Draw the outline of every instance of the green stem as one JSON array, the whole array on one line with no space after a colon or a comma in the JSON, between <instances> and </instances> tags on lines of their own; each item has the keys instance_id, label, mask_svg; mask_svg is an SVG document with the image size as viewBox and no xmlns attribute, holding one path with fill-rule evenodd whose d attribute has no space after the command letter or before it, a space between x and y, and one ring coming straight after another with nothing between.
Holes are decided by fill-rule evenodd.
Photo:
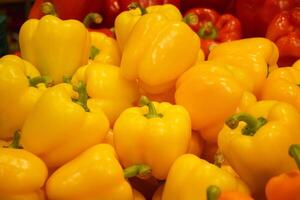
<instances>
[{"instance_id":1,"label":"green stem","mask_svg":"<svg viewBox=\"0 0 300 200\"><path fill-rule=\"evenodd\" d=\"M10 143L8 147L11 148L19 149L23 147L20 146L20 136L21 138L20 133L20 131L16 131L14 134L13 141L12 139L11 145Z\"/></svg>"},{"instance_id":2,"label":"green stem","mask_svg":"<svg viewBox=\"0 0 300 200\"><path fill-rule=\"evenodd\" d=\"M150 118L161 118L164 116L160 113L157 113L157 112L153 103L154 102L152 102L145 96L141 96L140 101L141 106L147 106L149 111L148 112L148 113L144 115L145 117Z\"/></svg>"},{"instance_id":3,"label":"green stem","mask_svg":"<svg viewBox=\"0 0 300 200\"><path fill-rule=\"evenodd\" d=\"M93 46L91 46L89 58L92 60L94 60L96 56L100 53L100 51L97 47Z\"/></svg>"},{"instance_id":4,"label":"green stem","mask_svg":"<svg viewBox=\"0 0 300 200\"><path fill-rule=\"evenodd\" d=\"M201 26L198 32L199 37L203 39L211 39L213 40L217 38L218 34L218 32L216 28L212 23L213 22L209 22L205 23L202 27Z\"/></svg>"},{"instance_id":5,"label":"green stem","mask_svg":"<svg viewBox=\"0 0 300 200\"><path fill-rule=\"evenodd\" d=\"M28 77L29 83L30 86L33 87L38 87L36 86L40 83L43 83L48 87L52 85L53 84L53 80L48 76L37 76L32 78Z\"/></svg>"},{"instance_id":6,"label":"green stem","mask_svg":"<svg viewBox=\"0 0 300 200\"><path fill-rule=\"evenodd\" d=\"M238 126L239 122L242 121L246 123L247 124L242 130L242 134L244 135L253 136L261 127L267 123L267 121L266 119L262 117L256 118L251 115L250 114L241 112L233 115L228 119L225 122L225 123L229 128L234 129Z\"/></svg>"},{"instance_id":7,"label":"green stem","mask_svg":"<svg viewBox=\"0 0 300 200\"><path fill-rule=\"evenodd\" d=\"M91 12L93 13L88 13L85 17L83 21L83 23L87 28L91 26L90 25L94 23L95 24L100 24L103 20L103 18L100 14L96 13L95 13Z\"/></svg>"},{"instance_id":8,"label":"green stem","mask_svg":"<svg viewBox=\"0 0 300 200\"><path fill-rule=\"evenodd\" d=\"M136 164L138 165L133 165L124 169L123 172L124 172L124 176L125 178L129 178L137 176L145 176L150 174L151 173L151 169L150 166L142 164Z\"/></svg>"},{"instance_id":9,"label":"green stem","mask_svg":"<svg viewBox=\"0 0 300 200\"><path fill-rule=\"evenodd\" d=\"M221 191L219 187L215 185L212 185L208 187L206 192L207 198L207 200L217 200L221 194Z\"/></svg>"},{"instance_id":10,"label":"green stem","mask_svg":"<svg viewBox=\"0 0 300 200\"><path fill-rule=\"evenodd\" d=\"M71 84L72 76L70 75L63 75L63 82L66 83Z\"/></svg>"},{"instance_id":11,"label":"green stem","mask_svg":"<svg viewBox=\"0 0 300 200\"><path fill-rule=\"evenodd\" d=\"M55 9L54 5L50 2L46 2L42 3L41 9L43 14L47 15L51 15L55 16L59 17L58 16Z\"/></svg>"},{"instance_id":12,"label":"green stem","mask_svg":"<svg viewBox=\"0 0 300 200\"><path fill-rule=\"evenodd\" d=\"M300 144L292 144L289 148L289 154L295 161L297 165L299 170L300 170Z\"/></svg>"},{"instance_id":13,"label":"green stem","mask_svg":"<svg viewBox=\"0 0 300 200\"><path fill-rule=\"evenodd\" d=\"M128 9L131 9L129 10L139 8L141 12L141 15L144 15L148 13L146 9L147 8L142 7L139 3L135 2L131 2L133 3L129 4Z\"/></svg>"},{"instance_id":14,"label":"green stem","mask_svg":"<svg viewBox=\"0 0 300 200\"><path fill-rule=\"evenodd\" d=\"M199 23L199 19L197 15L193 13L189 13L191 14L186 15L183 19L184 22L189 25L195 25Z\"/></svg>"},{"instance_id":15,"label":"green stem","mask_svg":"<svg viewBox=\"0 0 300 200\"><path fill-rule=\"evenodd\" d=\"M83 81L79 81L79 82L75 87L74 85L74 90L79 93L79 97L76 101L75 99L74 102L82 106L86 112L89 112L90 111L87 105L88 96L87 92L86 87Z\"/></svg>"}]
</instances>

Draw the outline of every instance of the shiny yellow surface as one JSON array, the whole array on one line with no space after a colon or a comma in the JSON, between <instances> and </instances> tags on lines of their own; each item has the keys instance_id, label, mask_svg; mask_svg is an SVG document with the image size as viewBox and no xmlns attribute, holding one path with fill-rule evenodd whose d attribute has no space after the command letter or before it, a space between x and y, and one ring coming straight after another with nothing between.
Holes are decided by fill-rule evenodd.
<instances>
[{"instance_id":1,"label":"shiny yellow surface","mask_svg":"<svg viewBox=\"0 0 300 200\"><path fill-rule=\"evenodd\" d=\"M161 180L165 179L172 164L177 157L183 154L187 151L191 135L190 119L188 113L182 106L174 105L167 103L159 103L154 102L154 105L158 113L160 113L164 116L161 118L157 117L153 118L147 118L143 115L149 112L147 106L141 107L133 107L125 110L116 121L113 131L114 133L114 142L117 153L123 166L127 167L136 164L146 164L150 166L154 177Z\"/></svg>"},{"instance_id":2,"label":"shiny yellow surface","mask_svg":"<svg viewBox=\"0 0 300 200\"><path fill-rule=\"evenodd\" d=\"M90 148L71 161L61 167L51 175L46 184L47 195L49 200L102 200L133 200L133 193L130 184L125 180L122 168L117 159L117 156L113 148L107 144L99 144Z\"/></svg>"},{"instance_id":3,"label":"shiny yellow surface","mask_svg":"<svg viewBox=\"0 0 300 200\"><path fill-rule=\"evenodd\" d=\"M141 17L141 12L139 8L138 8L127 11L124 11L117 16L115 20L115 32L117 40L118 43L121 50L123 51L126 43L130 35L132 30L137 22ZM182 16L179 10L174 6L170 4L165 4L163 5L156 5L147 7L146 9L148 13L158 13L164 15L167 19L171 20L180 21L182 20Z\"/></svg>"},{"instance_id":4,"label":"shiny yellow surface","mask_svg":"<svg viewBox=\"0 0 300 200\"><path fill-rule=\"evenodd\" d=\"M248 194L249 192L247 186L239 179L235 177L230 173L194 155L190 154L186 154L179 157L174 163L171 168L166 181L162 197L162 200L206 200L206 192L207 188L211 185L215 185L219 187L223 191L239 191Z\"/></svg>"},{"instance_id":5,"label":"shiny yellow surface","mask_svg":"<svg viewBox=\"0 0 300 200\"><path fill-rule=\"evenodd\" d=\"M97 63L93 63L86 66L80 68L75 74L72 81L75 85L78 81L82 80L86 83L88 95L93 99L90 99L89 104L94 104L102 108L109 120L112 125L122 111L127 108L133 106L138 99L139 95L138 87L136 81L129 81L124 78L120 74L120 68L116 66L112 65Z\"/></svg>"},{"instance_id":6,"label":"shiny yellow surface","mask_svg":"<svg viewBox=\"0 0 300 200\"><path fill-rule=\"evenodd\" d=\"M83 24L76 20L66 20L64 21L54 16L46 15L39 20L37 19L29 19L21 27L19 36L21 53L23 58L33 64L40 71L42 75L48 75L53 79L55 83L59 83L63 81L63 75L72 75L78 67L87 64L90 48L90 37L89 33Z\"/></svg>"},{"instance_id":7,"label":"shiny yellow surface","mask_svg":"<svg viewBox=\"0 0 300 200\"><path fill-rule=\"evenodd\" d=\"M0 91L1 95L0 106L0 139L7 139L11 138L16 131L22 128L24 122L29 112L33 107L38 99L45 89L45 84L39 84L37 88L35 87L30 87L28 77L32 78L40 75L34 66L22 59L17 56L12 55L8 55L0 58Z\"/></svg>"},{"instance_id":8,"label":"shiny yellow surface","mask_svg":"<svg viewBox=\"0 0 300 200\"><path fill-rule=\"evenodd\" d=\"M225 64L229 64L247 71L248 76L252 78L247 82L251 83L251 87L248 89L256 95L258 95L265 80L269 71L271 71L277 67L278 54L278 50L275 44L271 41L265 38L248 38L246 39L239 40L223 43L218 45L211 51L209 55L208 60L213 60L221 62Z\"/></svg>"},{"instance_id":9,"label":"shiny yellow surface","mask_svg":"<svg viewBox=\"0 0 300 200\"><path fill-rule=\"evenodd\" d=\"M121 55L121 53L118 45L116 40L112 38L107 36L103 33L97 32L90 32L91 40L91 46L97 47L96 48L100 51L98 55L95 57L93 61L96 62L102 63L115 65L118 66L120 65Z\"/></svg>"},{"instance_id":10,"label":"shiny yellow surface","mask_svg":"<svg viewBox=\"0 0 300 200\"><path fill-rule=\"evenodd\" d=\"M240 121L238 128L232 130L228 126L224 126L219 135L218 142L221 151L224 155L226 160L240 176L249 186L252 192L257 196L263 195L265 186L268 179L276 175L296 168L296 164L290 157L288 154L288 149L290 145L300 143L300 136L299 132L300 128L300 113L293 107L286 103L275 101L261 101L251 106L244 111L256 117L262 117L266 118L268 122L264 125L252 136L242 135L241 130L246 124Z\"/></svg>"},{"instance_id":11,"label":"shiny yellow surface","mask_svg":"<svg viewBox=\"0 0 300 200\"><path fill-rule=\"evenodd\" d=\"M233 113L234 113L241 101L245 89L239 82L232 71L220 63L210 61L206 61L198 64L187 71L181 76L177 82L175 97L176 103L183 106L188 110L191 117L192 127L195 130L199 130L203 138L211 143L216 143L218 133L222 127L225 119Z\"/></svg>"},{"instance_id":12,"label":"shiny yellow surface","mask_svg":"<svg viewBox=\"0 0 300 200\"><path fill-rule=\"evenodd\" d=\"M76 156L83 151L93 145L101 142L104 138L109 128L109 122L102 109L95 105L88 105L90 111L86 112L80 105L72 101L71 97L74 92L71 85L63 83L50 88L40 97L32 111L26 120L22 129L21 143L25 149L29 150L43 159L49 168L59 167Z\"/></svg>"},{"instance_id":13,"label":"shiny yellow surface","mask_svg":"<svg viewBox=\"0 0 300 200\"><path fill-rule=\"evenodd\" d=\"M296 107L300 112L300 86L299 88L300 80L300 66L295 65L294 67L283 67L273 70L269 75L264 85L262 90L261 99L264 99L269 100L269 99L281 101L289 103Z\"/></svg>"},{"instance_id":14,"label":"shiny yellow surface","mask_svg":"<svg viewBox=\"0 0 300 200\"><path fill-rule=\"evenodd\" d=\"M141 17L134 27L124 49L120 65L121 73L126 79L133 80L138 79L144 91L151 94L160 94L173 88L178 77L195 63L199 52L200 46L199 38L184 22L167 19L163 14L151 13Z\"/></svg>"},{"instance_id":15,"label":"shiny yellow surface","mask_svg":"<svg viewBox=\"0 0 300 200\"><path fill-rule=\"evenodd\" d=\"M36 190L37 191L43 186L46 180L48 173L47 168L43 161L33 154L27 151L22 149L4 148L0 147L0 198L4 200L16 199L24 199L22 196L32 197L34 200L39 198L34 198L34 196L38 197L38 193L34 194ZM16 196L20 196L17 198Z\"/></svg>"}]
</instances>

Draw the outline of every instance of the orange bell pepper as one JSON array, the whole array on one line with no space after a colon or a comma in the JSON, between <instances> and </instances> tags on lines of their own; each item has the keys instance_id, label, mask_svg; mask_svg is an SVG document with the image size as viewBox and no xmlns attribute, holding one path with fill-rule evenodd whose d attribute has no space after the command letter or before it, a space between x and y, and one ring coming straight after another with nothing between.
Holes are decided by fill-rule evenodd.
<instances>
[{"instance_id":1,"label":"orange bell pepper","mask_svg":"<svg viewBox=\"0 0 300 200\"><path fill-rule=\"evenodd\" d=\"M248 195L247 194L236 191L229 191L221 192L220 188L218 186L212 185L207 188L207 200L255 200Z\"/></svg>"},{"instance_id":2,"label":"orange bell pepper","mask_svg":"<svg viewBox=\"0 0 300 200\"><path fill-rule=\"evenodd\" d=\"M292 200L299 200L300 198L300 149L300 145L295 145L295 144L290 146L289 151L290 156L293 157L298 166L298 170L293 170L289 172L281 174L270 179L267 183L265 193L266 191L267 200L281 200L285 199Z\"/></svg>"}]
</instances>

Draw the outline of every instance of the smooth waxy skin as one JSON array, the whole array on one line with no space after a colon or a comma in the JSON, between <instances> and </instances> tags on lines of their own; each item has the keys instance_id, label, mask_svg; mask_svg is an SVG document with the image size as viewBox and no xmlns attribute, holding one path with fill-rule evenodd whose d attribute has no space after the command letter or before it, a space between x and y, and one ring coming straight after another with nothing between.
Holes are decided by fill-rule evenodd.
<instances>
[{"instance_id":1,"label":"smooth waxy skin","mask_svg":"<svg viewBox=\"0 0 300 200\"><path fill-rule=\"evenodd\" d=\"M159 104L155 102L154 103L157 113L161 113L164 117L147 118L143 115L149 112L147 107L134 107L126 109L120 116L115 123L113 131L114 133L114 144L122 165L126 167L135 164L146 164L150 166L152 171L152 175L157 179L164 180L167 176L169 169L176 158L185 153L188 149L189 143L191 136L190 118L186 110L181 106L168 104L164 102Z\"/></svg>"},{"instance_id":2,"label":"smooth waxy skin","mask_svg":"<svg viewBox=\"0 0 300 200\"><path fill-rule=\"evenodd\" d=\"M100 142L103 140L109 128L109 121L100 107L88 102L89 113L85 111L82 106L72 101L72 97L76 95L70 84L61 83L49 89L41 96L36 105L26 120L22 129L22 133L21 142L24 148L32 152L42 158L46 163L49 168L55 168L60 166L72 159L80 153L91 146Z\"/></svg>"},{"instance_id":3,"label":"smooth waxy skin","mask_svg":"<svg viewBox=\"0 0 300 200\"><path fill-rule=\"evenodd\" d=\"M124 11L117 16L115 20L115 30L117 41L121 50L123 51L126 43L128 39L130 36L131 32L135 25L141 17L142 15L141 11L138 7L134 9L128 11ZM146 8L147 13L158 13L164 15L167 19L176 21L180 21L182 20L182 16L179 10L174 6L170 4L166 4L164 5L158 5L150 6Z\"/></svg>"},{"instance_id":4,"label":"smooth waxy skin","mask_svg":"<svg viewBox=\"0 0 300 200\"><path fill-rule=\"evenodd\" d=\"M294 67L284 67L276 69L270 73L264 85L262 90L261 99L270 100L276 100L285 102L289 103L294 106L300 111L300 86L299 88L300 80L300 66L295 65Z\"/></svg>"},{"instance_id":5,"label":"smooth waxy skin","mask_svg":"<svg viewBox=\"0 0 300 200\"><path fill-rule=\"evenodd\" d=\"M40 76L40 74L34 66L28 62L22 59L17 56L12 55L8 55L0 58L0 91L1 95L0 106L0 139L9 139L13 137L14 132L22 128L24 122L28 114L35 104L40 95L44 92L46 88L44 84L40 84L36 87L31 87L29 83L28 77L32 78L35 77Z\"/></svg>"},{"instance_id":6,"label":"smooth waxy skin","mask_svg":"<svg viewBox=\"0 0 300 200\"><path fill-rule=\"evenodd\" d=\"M120 64L121 57L121 53L118 45L116 40L108 36L103 33L97 32L90 32L91 40L91 46L93 46L97 48L100 52L95 57L93 60L95 62L103 63L108 64L119 66Z\"/></svg>"},{"instance_id":7,"label":"smooth waxy skin","mask_svg":"<svg viewBox=\"0 0 300 200\"><path fill-rule=\"evenodd\" d=\"M188 110L191 117L192 127L195 130L199 130L203 138L212 143L217 143L217 136L223 125L224 120L234 112L240 104L242 99L245 88L236 77L236 71L232 71L225 65L215 62L209 61L207 62L203 62L191 68L182 75L177 82L175 97L176 103L183 106ZM219 103L221 99L222 103Z\"/></svg>"},{"instance_id":8,"label":"smooth waxy skin","mask_svg":"<svg viewBox=\"0 0 300 200\"><path fill-rule=\"evenodd\" d=\"M107 200L117 200L121 199L128 200L133 200L133 192L131 187L124 177L122 168L117 159L116 153L110 144L99 144L90 148L71 161L66 164L53 173L46 183L46 189L49 200L100 200L98 199Z\"/></svg>"},{"instance_id":9,"label":"smooth waxy skin","mask_svg":"<svg viewBox=\"0 0 300 200\"><path fill-rule=\"evenodd\" d=\"M87 86L87 92L90 98L89 102L94 104L102 108L109 120L112 125L123 110L134 105L134 103L138 101L139 95L138 87L136 81L129 81L120 75L120 68L114 65L95 63L93 63L86 66L79 68L75 74L72 80L74 84L81 80L85 82Z\"/></svg>"},{"instance_id":10,"label":"smooth waxy skin","mask_svg":"<svg viewBox=\"0 0 300 200\"><path fill-rule=\"evenodd\" d=\"M165 92L171 89L175 86L175 83L178 77L195 63L200 49L200 43L199 38L184 22L176 21L170 21L163 15L155 13L151 13L141 17L134 27L124 49L120 67L121 69L121 74L127 79L132 80L139 79L141 87L145 92L152 94L157 94Z\"/></svg>"},{"instance_id":11,"label":"smooth waxy skin","mask_svg":"<svg viewBox=\"0 0 300 200\"><path fill-rule=\"evenodd\" d=\"M246 112L257 118L262 117L266 118L268 122L259 129L257 131L253 136L243 135L242 132L242 128L246 125L241 121L236 129L231 129L225 125L221 131L218 138L218 143L221 151L224 155L225 159L248 185L252 193L257 197L263 196L266 183L272 177L276 175L296 168L296 165L287 153L290 145L296 143L300 143L300 137L299 133L300 127L300 116L297 110L292 106L286 103L275 101L261 101L247 108L245 112ZM273 155L269 155L271 151Z\"/></svg>"},{"instance_id":12,"label":"smooth waxy skin","mask_svg":"<svg viewBox=\"0 0 300 200\"><path fill-rule=\"evenodd\" d=\"M163 192L162 200L197 200L201 199L206 200L206 189L211 185L217 185L223 191L238 191L247 194L249 193L247 186L239 179L228 172L194 155L190 154L186 154L179 157L174 163L171 168L166 181Z\"/></svg>"},{"instance_id":13,"label":"smooth waxy skin","mask_svg":"<svg viewBox=\"0 0 300 200\"><path fill-rule=\"evenodd\" d=\"M253 92L256 96L259 95L260 91L269 72L276 68L277 68L278 53L278 49L274 43L270 40L263 38L250 38L248 39L244 39L223 43L217 46L211 51L209 55L208 60L212 60L217 61L241 68L247 71L248 76L250 76L252 84L249 91Z\"/></svg>"},{"instance_id":14,"label":"smooth waxy skin","mask_svg":"<svg viewBox=\"0 0 300 200\"><path fill-rule=\"evenodd\" d=\"M0 147L0 164L1 168L0 179L0 198L7 200L20 200L25 199L26 196L28 200L40 200L39 190L44 184L48 175L48 171L46 166L42 160L33 154L27 151L22 149L6 148Z\"/></svg>"},{"instance_id":15,"label":"smooth waxy skin","mask_svg":"<svg viewBox=\"0 0 300 200\"><path fill-rule=\"evenodd\" d=\"M88 63L88 60L90 48L90 37L89 33L83 24L76 20L68 20L64 21L52 15L46 15L39 20L37 19L29 19L21 27L19 36L22 58L32 63L40 71L42 75L48 75L53 79L55 83L59 83L63 82L63 75L71 75L75 72L77 68Z\"/></svg>"}]
</instances>

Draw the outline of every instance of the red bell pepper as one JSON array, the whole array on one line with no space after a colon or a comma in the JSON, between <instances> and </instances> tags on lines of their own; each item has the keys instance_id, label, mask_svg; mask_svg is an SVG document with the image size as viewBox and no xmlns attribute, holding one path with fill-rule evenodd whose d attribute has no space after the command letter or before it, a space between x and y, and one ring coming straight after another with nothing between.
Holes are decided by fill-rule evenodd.
<instances>
[{"instance_id":1,"label":"red bell pepper","mask_svg":"<svg viewBox=\"0 0 300 200\"><path fill-rule=\"evenodd\" d=\"M181 3L181 9L184 13L188 10L193 8L200 7L210 8L219 11L217 12L222 12L222 13L230 11L234 6L234 1L236 0L182 0Z\"/></svg>"},{"instance_id":2,"label":"red bell pepper","mask_svg":"<svg viewBox=\"0 0 300 200\"><path fill-rule=\"evenodd\" d=\"M210 50L213 46L218 44L224 42L240 39L241 37L241 24L237 18L230 14L219 15L215 10L206 8L194 8L187 11L184 17L185 22L198 34L201 39L201 46L206 56L209 54Z\"/></svg>"},{"instance_id":3,"label":"red bell pepper","mask_svg":"<svg viewBox=\"0 0 300 200\"><path fill-rule=\"evenodd\" d=\"M290 156L293 157L298 167L298 170L294 170L274 177L269 180L266 186L266 194L267 200L282 200L286 199L291 200L299 200L300 198L300 149L300 145L295 144L290 146L289 151Z\"/></svg>"},{"instance_id":4,"label":"red bell pepper","mask_svg":"<svg viewBox=\"0 0 300 200\"><path fill-rule=\"evenodd\" d=\"M235 8L236 12L236 16L241 20L243 31L244 36L248 37L261 36L265 36L268 25L274 17L276 15L285 10L289 10L297 6L300 6L300 0L236 0Z\"/></svg>"},{"instance_id":5,"label":"red bell pepper","mask_svg":"<svg viewBox=\"0 0 300 200\"><path fill-rule=\"evenodd\" d=\"M296 60L300 58L300 7L297 7L289 11L283 11L274 18L269 25L267 30L266 37L271 40L275 42L279 50L280 57L279 58L279 65L284 66L292 65Z\"/></svg>"},{"instance_id":6,"label":"red bell pepper","mask_svg":"<svg viewBox=\"0 0 300 200\"><path fill-rule=\"evenodd\" d=\"M87 14L93 12L100 13L103 17L103 21L100 26L112 27L115 19L118 14L124 10L128 10L128 6L133 2L137 2L144 7L161 4L169 3L174 5L179 8L180 4L180 0L36 0L29 14L29 18L40 18L44 15L41 9L43 2L49 2L53 4L57 14L61 19L76 19L82 21Z\"/></svg>"},{"instance_id":7,"label":"red bell pepper","mask_svg":"<svg viewBox=\"0 0 300 200\"><path fill-rule=\"evenodd\" d=\"M75 0L77 1L71 0L36 0L29 14L29 18L41 18L44 14L41 9L44 2L48 2L52 3L58 16L62 19L76 19L82 21L87 14L91 12L101 12L101 9L103 9L103 1L105 0Z\"/></svg>"}]
</instances>

